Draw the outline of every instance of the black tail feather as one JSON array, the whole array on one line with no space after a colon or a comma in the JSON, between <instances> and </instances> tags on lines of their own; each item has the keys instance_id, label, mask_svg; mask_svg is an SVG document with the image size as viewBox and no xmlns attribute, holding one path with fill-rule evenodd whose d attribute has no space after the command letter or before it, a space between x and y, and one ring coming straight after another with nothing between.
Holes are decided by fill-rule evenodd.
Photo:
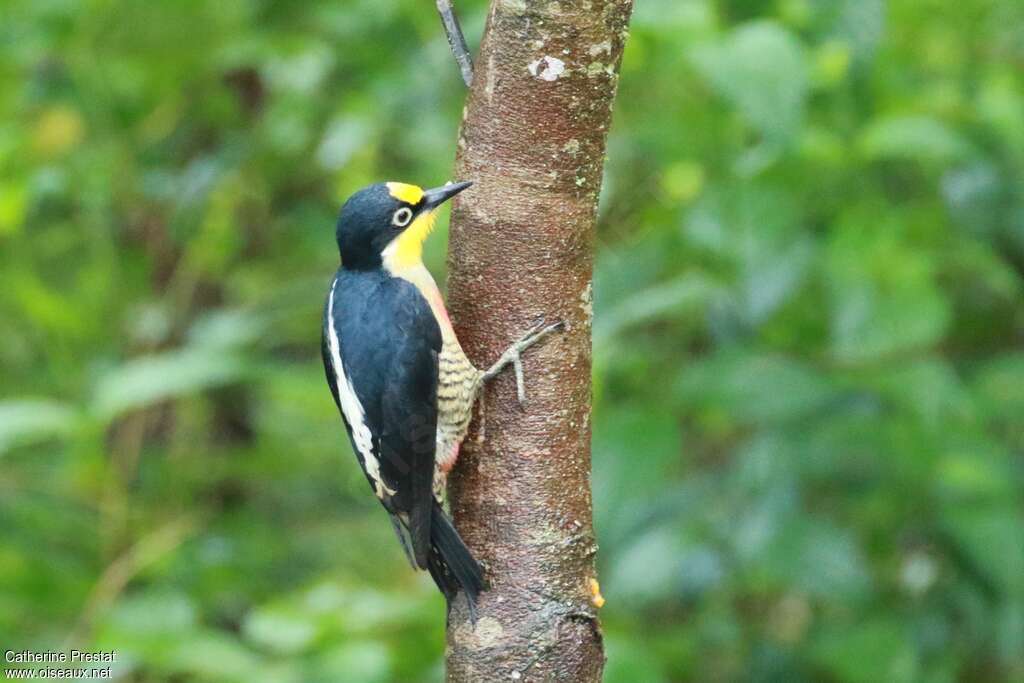
<instances>
[{"instance_id":1,"label":"black tail feather","mask_svg":"<svg viewBox=\"0 0 1024 683\"><path fill-rule=\"evenodd\" d=\"M431 523L431 551L428 558L427 567L433 579L450 604L460 589L466 594L471 617L475 621L477 596L485 589L483 569L471 553L440 506L435 501Z\"/></svg>"}]
</instances>

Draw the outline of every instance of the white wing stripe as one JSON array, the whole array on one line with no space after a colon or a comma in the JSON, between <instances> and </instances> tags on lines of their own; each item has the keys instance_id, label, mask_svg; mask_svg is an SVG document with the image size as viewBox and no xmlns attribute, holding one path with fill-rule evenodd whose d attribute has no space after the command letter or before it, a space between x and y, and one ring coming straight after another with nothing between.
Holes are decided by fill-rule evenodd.
<instances>
[{"instance_id":1,"label":"white wing stripe","mask_svg":"<svg viewBox=\"0 0 1024 683\"><path fill-rule=\"evenodd\" d=\"M364 468L375 484L375 493L378 498L383 498L385 490L389 495L394 495L395 491L387 487L380 474L379 463L373 451L372 433L365 423L365 413L350 381L345 374L340 352L340 345L334 323L334 296L337 279L331 285L327 311L328 321L328 347L334 368L341 409L352 430L352 435L357 449L362 456Z\"/></svg>"}]
</instances>

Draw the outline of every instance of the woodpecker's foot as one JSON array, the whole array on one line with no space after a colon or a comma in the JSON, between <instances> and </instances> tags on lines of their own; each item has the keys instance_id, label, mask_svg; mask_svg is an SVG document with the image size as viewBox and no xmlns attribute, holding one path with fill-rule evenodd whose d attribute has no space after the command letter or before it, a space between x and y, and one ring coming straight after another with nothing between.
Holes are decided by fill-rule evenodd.
<instances>
[{"instance_id":1,"label":"woodpecker's foot","mask_svg":"<svg viewBox=\"0 0 1024 683\"><path fill-rule=\"evenodd\" d=\"M511 364L514 370L516 381L518 402L523 405L526 400L525 383L521 356L526 350L554 332L564 329L565 323L561 320L547 325L543 319L521 338L512 344L492 366L482 374L482 380L486 382L494 378L506 367Z\"/></svg>"}]
</instances>

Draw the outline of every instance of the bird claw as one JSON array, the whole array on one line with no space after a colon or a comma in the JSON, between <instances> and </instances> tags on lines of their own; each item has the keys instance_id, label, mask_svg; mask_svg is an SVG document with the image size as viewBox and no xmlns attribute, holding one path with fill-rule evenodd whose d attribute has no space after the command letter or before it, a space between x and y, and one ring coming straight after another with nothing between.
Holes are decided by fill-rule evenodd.
<instances>
[{"instance_id":1,"label":"bird claw","mask_svg":"<svg viewBox=\"0 0 1024 683\"><path fill-rule=\"evenodd\" d=\"M482 376L485 381L495 377L505 366L512 364L516 380L517 398L520 406L525 406L526 400L526 394L524 374L522 362L522 353L549 335L565 328L565 323L562 319L549 324L542 315L534 324L521 338L508 347L499 360Z\"/></svg>"},{"instance_id":2,"label":"bird claw","mask_svg":"<svg viewBox=\"0 0 1024 683\"><path fill-rule=\"evenodd\" d=\"M555 331L564 329L566 325L564 320L558 320L553 323L548 323L544 316L539 316L534 323L523 336L518 343L522 344L531 345L540 339Z\"/></svg>"}]
</instances>

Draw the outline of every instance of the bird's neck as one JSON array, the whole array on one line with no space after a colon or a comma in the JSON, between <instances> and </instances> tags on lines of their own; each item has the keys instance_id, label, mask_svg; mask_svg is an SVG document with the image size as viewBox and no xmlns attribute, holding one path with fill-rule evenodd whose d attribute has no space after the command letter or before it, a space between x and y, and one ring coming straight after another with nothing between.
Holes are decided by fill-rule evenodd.
<instances>
[{"instance_id":1,"label":"bird's neck","mask_svg":"<svg viewBox=\"0 0 1024 683\"><path fill-rule=\"evenodd\" d=\"M421 260L417 264L409 266L397 271L387 269L392 276L401 278L413 284L429 304L441 331L443 340L447 342L455 340L455 334L440 291L434 279Z\"/></svg>"},{"instance_id":2,"label":"bird's neck","mask_svg":"<svg viewBox=\"0 0 1024 683\"><path fill-rule=\"evenodd\" d=\"M444 341L454 340L455 336L441 293L429 271L422 262L422 244L434 227L436 211L429 211L420 216L385 248L381 254L383 269L394 277L401 278L413 284L429 304L441 330Z\"/></svg>"}]
</instances>

